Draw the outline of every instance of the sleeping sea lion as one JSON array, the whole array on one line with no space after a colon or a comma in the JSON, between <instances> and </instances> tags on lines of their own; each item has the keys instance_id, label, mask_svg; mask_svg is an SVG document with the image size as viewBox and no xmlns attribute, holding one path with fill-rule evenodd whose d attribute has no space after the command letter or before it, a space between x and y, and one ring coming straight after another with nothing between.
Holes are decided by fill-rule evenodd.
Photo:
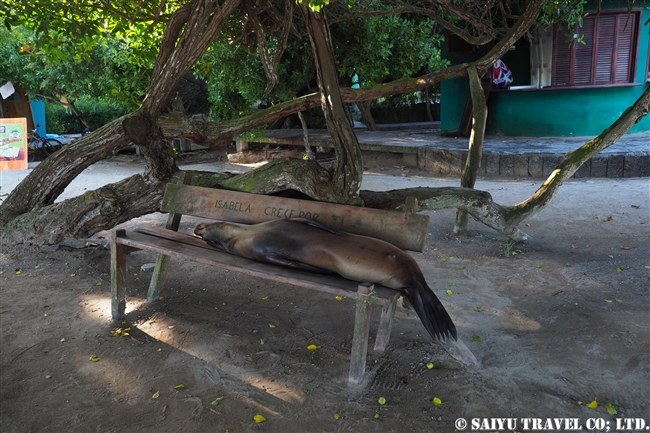
<instances>
[{"instance_id":1,"label":"sleeping sea lion","mask_svg":"<svg viewBox=\"0 0 650 433\"><path fill-rule=\"evenodd\" d=\"M232 254L263 262L310 271L335 273L354 281L375 283L400 291L410 302L428 332L436 343L441 344L452 357L466 364L477 365L476 359L462 341L458 339L455 325L442 304L427 284L420 268L411 256L390 243L374 238L346 233L331 228L317 221L303 218L276 220L250 225L227 222L201 223L193 231L210 245Z\"/></svg>"}]
</instances>

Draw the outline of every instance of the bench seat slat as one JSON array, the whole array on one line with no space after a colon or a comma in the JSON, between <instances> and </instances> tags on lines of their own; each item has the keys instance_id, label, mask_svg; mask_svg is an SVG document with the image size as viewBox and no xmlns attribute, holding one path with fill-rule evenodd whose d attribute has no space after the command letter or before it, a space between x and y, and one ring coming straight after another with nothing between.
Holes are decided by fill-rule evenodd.
<instances>
[{"instance_id":1,"label":"bench seat slat","mask_svg":"<svg viewBox=\"0 0 650 433\"><path fill-rule=\"evenodd\" d=\"M213 248L200 245L203 241L190 235L180 233L164 229L158 228L154 234L149 234L131 231L120 233L116 236L116 243L136 248L205 264L254 276L347 297L357 299L357 291L359 283L336 275L327 275L314 273L262 263L226 253ZM383 305L400 296L400 292L375 284L375 296L370 297L370 302Z\"/></svg>"}]
</instances>

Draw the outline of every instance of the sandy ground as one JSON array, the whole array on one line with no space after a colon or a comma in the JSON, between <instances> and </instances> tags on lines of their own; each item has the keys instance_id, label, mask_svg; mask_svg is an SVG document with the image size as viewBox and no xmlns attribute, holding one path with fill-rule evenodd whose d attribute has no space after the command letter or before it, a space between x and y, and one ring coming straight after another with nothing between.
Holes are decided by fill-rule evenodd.
<instances>
[{"instance_id":1,"label":"sandy ground","mask_svg":"<svg viewBox=\"0 0 650 433\"><path fill-rule=\"evenodd\" d=\"M414 254L431 286L451 313L461 337L480 361L480 368L465 368L431 342L418 318L408 310L398 310L387 352L369 355L367 381L355 388L347 385L354 310L352 301L194 264L172 261L163 302L144 303L150 275L139 267L156 259L151 253L137 252L129 255L127 324L110 322L109 251L96 246L78 249L2 245L0 256L0 430L4 432L375 432L471 431L521 431L547 426L550 418L570 419L568 426L593 431L613 431L628 424L622 419L637 418L650 425L650 314L649 179L584 179L567 181L551 204L522 227L532 238L525 244L509 245L503 237L472 221L468 235L452 236L454 210L427 212L432 217L426 252ZM421 172L396 167L390 160L369 161L363 188L377 190L416 186L457 185L458 179L432 178ZM71 195L141 170L141 162L128 158L92 166L65 193ZM541 184L539 180L478 181L477 188L489 190L500 204L511 204L526 198ZM2 173L2 193L9 191L25 172ZM155 213L128 224L164 224L165 217ZM240 168L205 162L193 168L219 170ZM498 417L510 418L510 425L489 425ZM129 337L111 335L115 330L130 327ZM180 230L191 230L197 221L184 221ZM608 402L617 406L617 415L607 413ZM264 415L266 423L254 423L256 414ZM311 343L321 347L315 351L306 350ZM598 408L586 407L596 399Z\"/></svg>"}]
</instances>

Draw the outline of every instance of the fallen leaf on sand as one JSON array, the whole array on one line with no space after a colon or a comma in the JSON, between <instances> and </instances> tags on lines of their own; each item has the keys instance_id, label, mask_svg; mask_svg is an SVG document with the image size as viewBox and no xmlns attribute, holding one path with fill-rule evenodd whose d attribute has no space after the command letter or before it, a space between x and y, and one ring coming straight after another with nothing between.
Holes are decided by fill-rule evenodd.
<instances>
[{"instance_id":1,"label":"fallen leaf on sand","mask_svg":"<svg viewBox=\"0 0 650 433\"><path fill-rule=\"evenodd\" d=\"M606 406L607 412L611 415L616 415L618 412L618 405L610 402L606 404Z\"/></svg>"}]
</instances>

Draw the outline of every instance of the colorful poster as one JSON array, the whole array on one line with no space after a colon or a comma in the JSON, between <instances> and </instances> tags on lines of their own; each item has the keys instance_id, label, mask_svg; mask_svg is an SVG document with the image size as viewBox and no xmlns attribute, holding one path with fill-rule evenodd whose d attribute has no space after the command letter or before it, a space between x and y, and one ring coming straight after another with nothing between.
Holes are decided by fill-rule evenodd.
<instances>
[{"instance_id":1,"label":"colorful poster","mask_svg":"<svg viewBox=\"0 0 650 433\"><path fill-rule=\"evenodd\" d=\"M11 170L23 170L27 169L28 152L27 149L27 127L25 118L0 118L0 171Z\"/></svg>"}]
</instances>

